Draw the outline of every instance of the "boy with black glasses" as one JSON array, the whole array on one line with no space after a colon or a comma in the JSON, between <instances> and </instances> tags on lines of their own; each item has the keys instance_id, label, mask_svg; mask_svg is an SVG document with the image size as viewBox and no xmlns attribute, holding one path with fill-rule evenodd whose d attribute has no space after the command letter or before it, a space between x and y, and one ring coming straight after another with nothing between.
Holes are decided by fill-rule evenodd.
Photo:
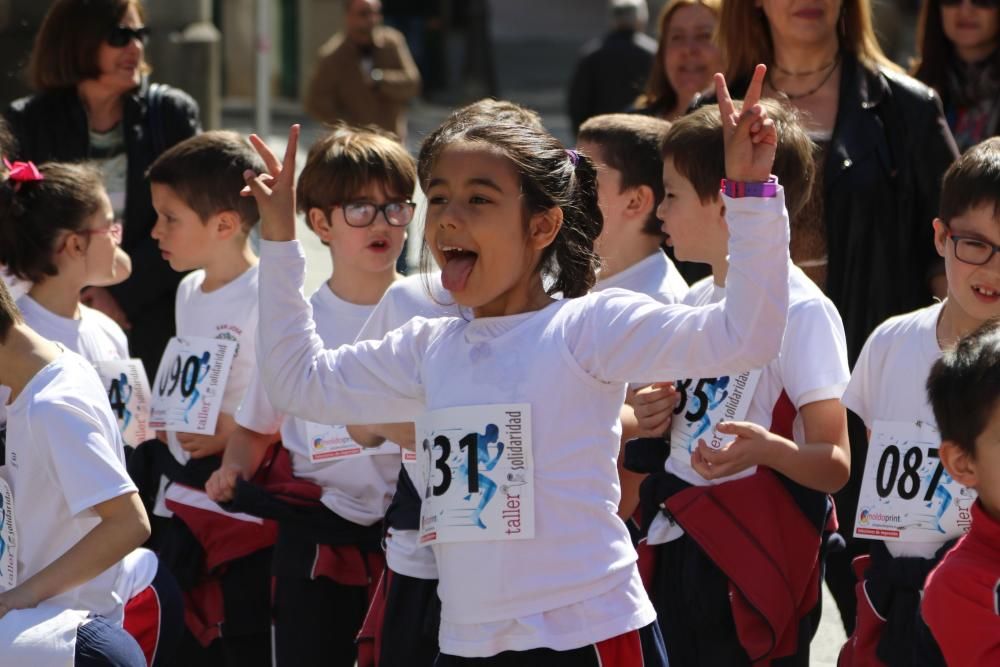
<instances>
[{"instance_id":1,"label":"boy with black glasses","mask_svg":"<svg viewBox=\"0 0 1000 667\"><path fill-rule=\"evenodd\" d=\"M933 221L935 245L945 264L949 292L943 302L887 320L874 331L861 353L842 403L862 418L869 431L869 445L856 517L855 536L875 540L870 555L857 558L854 565L858 580L858 625L842 651L840 667L863 664L912 665L945 665L944 661L918 611L925 579L947 550L969 529L976 493L945 472L941 459L941 436L923 385L931 368L957 341L1000 313L1000 260L995 257L1000 246L1000 137L976 145L950 167L943 180L939 217Z\"/></svg>"}]
</instances>

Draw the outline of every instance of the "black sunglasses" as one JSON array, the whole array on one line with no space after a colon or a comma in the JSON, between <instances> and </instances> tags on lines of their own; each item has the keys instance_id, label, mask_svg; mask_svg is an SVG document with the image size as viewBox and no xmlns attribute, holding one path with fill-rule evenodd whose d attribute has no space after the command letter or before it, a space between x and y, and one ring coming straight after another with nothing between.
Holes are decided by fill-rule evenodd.
<instances>
[{"instance_id":1,"label":"black sunglasses","mask_svg":"<svg viewBox=\"0 0 1000 667\"><path fill-rule=\"evenodd\" d=\"M121 48L127 46L133 39L138 40L144 47L148 42L150 34L150 28L144 26L136 29L120 25L113 28L110 32L106 40L109 45L116 48Z\"/></svg>"},{"instance_id":2,"label":"black sunglasses","mask_svg":"<svg viewBox=\"0 0 1000 667\"><path fill-rule=\"evenodd\" d=\"M976 7L983 8L995 8L1000 7L1000 0L971 0L971 4ZM962 5L965 0L939 0L941 6L946 6L950 7Z\"/></svg>"}]
</instances>

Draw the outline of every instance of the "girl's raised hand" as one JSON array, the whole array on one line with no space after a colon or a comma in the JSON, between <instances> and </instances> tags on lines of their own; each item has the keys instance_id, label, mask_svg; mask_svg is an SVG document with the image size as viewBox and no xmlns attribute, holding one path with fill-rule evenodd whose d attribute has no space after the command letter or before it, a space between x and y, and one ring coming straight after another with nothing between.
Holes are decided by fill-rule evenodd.
<instances>
[{"instance_id":1,"label":"girl's raised hand","mask_svg":"<svg viewBox=\"0 0 1000 667\"><path fill-rule=\"evenodd\" d=\"M773 165L778 138L773 121L767 117L766 111L758 104L767 70L765 65L759 64L756 68L741 109L737 111L729 92L724 75L717 73L715 77L716 93L719 104L724 136L726 178L733 181L762 182L769 178Z\"/></svg>"},{"instance_id":2,"label":"girl's raised hand","mask_svg":"<svg viewBox=\"0 0 1000 667\"><path fill-rule=\"evenodd\" d=\"M290 127L284 159L280 162L274 153L258 135L250 135L250 141L264 162L269 173L256 174L249 170L243 174L247 186L240 192L244 196L253 196L257 203L261 218L261 239L271 241L289 241L295 239L295 167L300 126L296 124Z\"/></svg>"}]
</instances>

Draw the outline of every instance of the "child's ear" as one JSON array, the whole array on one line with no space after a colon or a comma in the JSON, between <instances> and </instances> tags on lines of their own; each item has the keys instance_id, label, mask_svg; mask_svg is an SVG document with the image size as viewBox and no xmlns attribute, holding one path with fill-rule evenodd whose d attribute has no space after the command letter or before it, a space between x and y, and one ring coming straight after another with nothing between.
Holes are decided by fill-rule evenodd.
<instances>
[{"instance_id":1,"label":"child's ear","mask_svg":"<svg viewBox=\"0 0 1000 667\"><path fill-rule=\"evenodd\" d=\"M944 440L939 447L939 457L945 469L952 478L963 485L972 488L976 487L977 479L975 460L970 454L953 441Z\"/></svg>"},{"instance_id":2,"label":"child's ear","mask_svg":"<svg viewBox=\"0 0 1000 667\"><path fill-rule=\"evenodd\" d=\"M308 223L311 228L323 242L329 244L332 237L332 228L329 218L323 210L317 207L308 209L307 218Z\"/></svg>"},{"instance_id":3,"label":"child's ear","mask_svg":"<svg viewBox=\"0 0 1000 667\"><path fill-rule=\"evenodd\" d=\"M946 246L948 238L949 231L945 224L941 218L935 218L933 221L934 242L938 253L941 257L945 257Z\"/></svg>"},{"instance_id":4,"label":"child's ear","mask_svg":"<svg viewBox=\"0 0 1000 667\"><path fill-rule=\"evenodd\" d=\"M718 210L717 222L725 228L727 227L726 216L726 207L721 196L717 196L712 200L713 210Z\"/></svg>"},{"instance_id":5,"label":"child's ear","mask_svg":"<svg viewBox=\"0 0 1000 667\"><path fill-rule=\"evenodd\" d=\"M529 223L529 241L533 248L539 250L543 249L551 244L557 236L563 223L563 210L557 206L531 216Z\"/></svg>"},{"instance_id":6,"label":"child's ear","mask_svg":"<svg viewBox=\"0 0 1000 667\"><path fill-rule=\"evenodd\" d=\"M242 222L238 213L231 210L219 212L210 223L214 225L217 236L221 239L228 239L237 233L242 230Z\"/></svg>"},{"instance_id":7,"label":"child's ear","mask_svg":"<svg viewBox=\"0 0 1000 667\"><path fill-rule=\"evenodd\" d=\"M85 255L87 250L87 242L84 235L75 233L69 233L66 238L63 249L67 258L72 259L76 259Z\"/></svg>"},{"instance_id":8,"label":"child's ear","mask_svg":"<svg viewBox=\"0 0 1000 667\"><path fill-rule=\"evenodd\" d=\"M641 185L630 189L630 195L626 207L626 212L631 217L637 217L645 221L656 206L655 195L651 187L645 185Z\"/></svg>"}]
</instances>

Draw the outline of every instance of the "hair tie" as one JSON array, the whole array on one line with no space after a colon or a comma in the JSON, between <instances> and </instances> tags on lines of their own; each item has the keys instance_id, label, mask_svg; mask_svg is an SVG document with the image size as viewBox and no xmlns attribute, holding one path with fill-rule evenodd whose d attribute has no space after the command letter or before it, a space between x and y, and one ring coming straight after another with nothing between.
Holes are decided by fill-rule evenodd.
<instances>
[{"instance_id":1,"label":"hair tie","mask_svg":"<svg viewBox=\"0 0 1000 667\"><path fill-rule=\"evenodd\" d=\"M580 155L576 150L572 149L566 149L566 152L575 169L579 163Z\"/></svg>"},{"instance_id":2,"label":"hair tie","mask_svg":"<svg viewBox=\"0 0 1000 667\"><path fill-rule=\"evenodd\" d=\"M23 183L30 182L42 181L45 177L33 162L29 161L25 162L18 161L11 163L7 158L3 158L3 162L8 171L8 180L14 183L13 188L16 193Z\"/></svg>"}]
</instances>

